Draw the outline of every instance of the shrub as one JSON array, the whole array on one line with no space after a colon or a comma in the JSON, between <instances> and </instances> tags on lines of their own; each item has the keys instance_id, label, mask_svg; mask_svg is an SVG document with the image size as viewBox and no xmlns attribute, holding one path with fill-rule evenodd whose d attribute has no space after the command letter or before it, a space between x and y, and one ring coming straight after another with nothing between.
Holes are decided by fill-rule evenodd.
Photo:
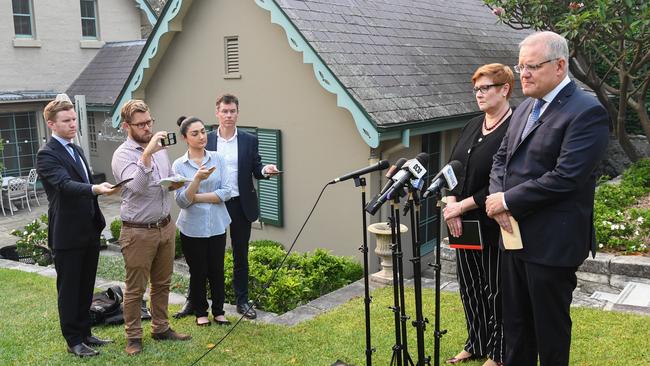
<instances>
[{"instance_id":1,"label":"shrub","mask_svg":"<svg viewBox=\"0 0 650 366\"><path fill-rule=\"evenodd\" d=\"M335 256L322 249L318 249L312 253L299 254L294 252L288 256L282 268L278 270L273 281L265 293L263 289L279 266L286 253L282 244L271 241L251 241L249 255L249 298L257 301L258 307L264 310L279 313L284 313L321 296L362 278L362 266L350 258ZM226 301L230 303L236 302L232 284L233 258L232 252L229 248L226 253L224 266Z\"/></svg>"},{"instance_id":2,"label":"shrub","mask_svg":"<svg viewBox=\"0 0 650 366\"><path fill-rule=\"evenodd\" d=\"M121 231L122 223L120 218L116 218L111 222L110 227L111 236L112 236L111 242L117 242L119 239Z\"/></svg>"},{"instance_id":3,"label":"shrub","mask_svg":"<svg viewBox=\"0 0 650 366\"><path fill-rule=\"evenodd\" d=\"M621 181L618 185L600 185L596 191L594 207L594 223L599 247L611 250L631 253L640 252L647 252L650 242L650 208L627 208L633 205L642 197L650 193L650 159L644 159L634 164L623 173Z\"/></svg>"},{"instance_id":4,"label":"shrub","mask_svg":"<svg viewBox=\"0 0 650 366\"><path fill-rule=\"evenodd\" d=\"M36 264L43 266L48 265L52 263L52 259L48 245L48 218L46 214L42 214L39 218L34 220L29 224L25 226L23 230L15 229L10 233L19 238L16 243L16 251L19 256L27 257L27 256L32 258Z\"/></svg>"},{"instance_id":5,"label":"shrub","mask_svg":"<svg viewBox=\"0 0 650 366\"><path fill-rule=\"evenodd\" d=\"M181 241L180 232L177 228L176 230L175 239L175 259L181 258L184 256L182 250Z\"/></svg>"}]
</instances>

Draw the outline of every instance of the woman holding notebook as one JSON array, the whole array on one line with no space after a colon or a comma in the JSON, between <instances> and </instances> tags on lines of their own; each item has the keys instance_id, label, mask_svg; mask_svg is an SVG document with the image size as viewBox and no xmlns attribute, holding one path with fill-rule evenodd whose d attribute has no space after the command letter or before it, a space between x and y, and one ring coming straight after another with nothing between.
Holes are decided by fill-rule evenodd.
<instances>
[{"instance_id":1,"label":"woman holding notebook","mask_svg":"<svg viewBox=\"0 0 650 366\"><path fill-rule=\"evenodd\" d=\"M499 225L494 221L486 216L485 201L488 194L489 180L493 155L497 152L508 126L512 110L508 102L514 86L514 75L510 67L500 64L488 64L477 69L472 78L473 89L479 109L484 113L468 121L451 153L450 161L457 160L463 164L465 173L454 190L449 193L443 215L448 227L450 236L459 237L463 234L463 220L473 220L479 223L482 240L482 246L475 249L457 249L457 271L461 297L465 312L468 336L463 350L445 362L452 364L486 358L484 366L502 365L505 348L502 330L501 312L499 246Z\"/></svg>"}]
</instances>

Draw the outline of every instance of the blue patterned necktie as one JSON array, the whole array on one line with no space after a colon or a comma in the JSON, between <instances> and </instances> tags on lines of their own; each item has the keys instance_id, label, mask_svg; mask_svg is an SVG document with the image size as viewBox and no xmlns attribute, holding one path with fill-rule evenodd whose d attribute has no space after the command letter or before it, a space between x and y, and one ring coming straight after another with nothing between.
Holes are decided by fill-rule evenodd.
<instances>
[{"instance_id":1,"label":"blue patterned necktie","mask_svg":"<svg viewBox=\"0 0 650 366\"><path fill-rule=\"evenodd\" d=\"M545 104L545 100L541 99L536 99L531 113L530 114L522 134L522 139L526 137L530 131L537 120L539 119L542 106Z\"/></svg>"},{"instance_id":2,"label":"blue patterned necktie","mask_svg":"<svg viewBox=\"0 0 650 366\"><path fill-rule=\"evenodd\" d=\"M83 164L82 163L80 156L72 143L67 144L72 150L74 155L74 159L77 165L84 174L83 175L84 181L89 184L88 176Z\"/></svg>"}]
</instances>

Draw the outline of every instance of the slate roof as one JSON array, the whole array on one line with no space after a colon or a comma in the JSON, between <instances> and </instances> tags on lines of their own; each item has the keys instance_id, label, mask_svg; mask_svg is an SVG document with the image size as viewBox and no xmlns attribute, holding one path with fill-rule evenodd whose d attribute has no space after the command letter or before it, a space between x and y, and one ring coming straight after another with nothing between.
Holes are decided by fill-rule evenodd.
<instances>
[{"instance_id":1,"label":"slate roof","mask_svg":"<svg viewBox=\"0 0 650 366\"><path fill-rule=\"evenodd\" d=\"M66 92L71 98L75 95L86 95L86 104L109 106L114 104L133 68L140 54L145 43L145 40L136 40L134 41L112 42L106 43L76 79Z\"/></svg>"},{"instance_id":2,"label":"slate roof","mask_svg":"<svg viewBox=\"0 0 650 366\"><path fill-rule=\"evenodd\" d=\"M351 95L365 110L378 127L391 127L406 123L424 121L475 112L478 108L471 90L471 75L482 64L497 62L513 65L517 62L518 44L527 34L497 23L497 18L480 0L277 0L278 4ZM516 98L512 104L519 104Z\"/></svg>"}]
</instances>

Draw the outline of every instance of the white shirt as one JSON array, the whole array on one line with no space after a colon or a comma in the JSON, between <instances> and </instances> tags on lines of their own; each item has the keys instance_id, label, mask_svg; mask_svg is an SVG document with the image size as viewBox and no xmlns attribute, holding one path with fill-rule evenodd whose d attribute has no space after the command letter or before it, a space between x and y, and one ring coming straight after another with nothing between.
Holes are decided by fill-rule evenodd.
<instances>
[{"instance_id":1,"label":"white shirt","mask_svg":"<svg viewBox=\"0 0 650 366\"><path fill-rule=\"evenodd\" d=\"M221 138L219 129L217 129L217 144L219 153L224 157L228 178L226 179L230 182L231 194L231 198L238 197L239 195L238 180L238 138L237 128L235 128L235 133L230 139Z\"/></svg>"},{"instance_id":2,"label":"white shirt","mask_svg":"<svg viewBox=\"0 0 650 366\"><path fill-rule=\"evenodd\" d=\"M75 161L76 161L75 157L75 153L70 143L74 143L72 139L68 140L60 137L52 132L52 138L53 138L63 145L66 150ZM87 167L82 158L80 157L79 159L84 170L84 175L89 183L89 179L87 171Z\"/></svg>"},{"instance_id":3,"label":"white shirt","mask_svg":"<svg viewBox=\"0 0 650 366\"><path fill-rule=\"evenodd\" d=\"M549 105L555 98L564 87L569 84L571 80L570 79L567 75L555 88L543 97L542 98L545 102L540 109L540 117L542 116L546 109Z\"/></svg>"}]
</instances>

